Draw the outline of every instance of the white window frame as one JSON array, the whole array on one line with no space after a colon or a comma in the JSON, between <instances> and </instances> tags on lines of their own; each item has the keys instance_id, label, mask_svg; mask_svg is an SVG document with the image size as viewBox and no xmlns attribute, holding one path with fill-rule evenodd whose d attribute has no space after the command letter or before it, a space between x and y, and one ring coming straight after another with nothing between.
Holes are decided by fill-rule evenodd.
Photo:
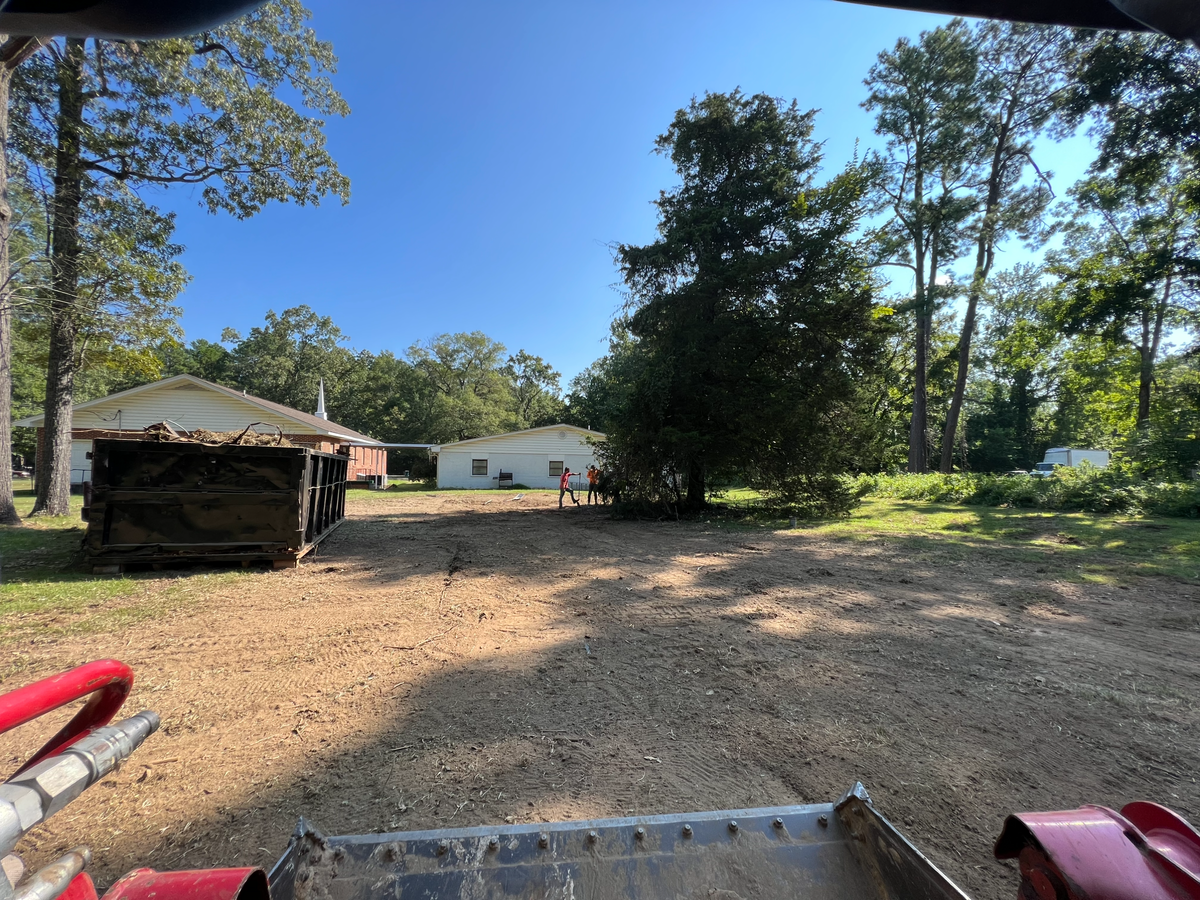
<instances>
[{"instance_id":1,"label":"white window frame","mask_svg":"<svg viewBox=\"0 0 1200 900\"><path fill-rule=\"evenodd\" d=\"M565 460L548 460L548 477L561 477L566 467ZM557 463L559 470L556 474L553 470L553 468Z\"/></svg>"},{"instance_id":2,"label":"white window frame","mask_svg":"<svg viewBox=\"0 0 1200 900\"><path fill-rule=\"evenodd\" d=\"M472 472L471 473L472 477L488 477L490 467L488 458L472 458L471 463ZM475 464L478 462L483 462L484 466L484 470L481 474L475 471Z\"/></svg>"}]
</instances>

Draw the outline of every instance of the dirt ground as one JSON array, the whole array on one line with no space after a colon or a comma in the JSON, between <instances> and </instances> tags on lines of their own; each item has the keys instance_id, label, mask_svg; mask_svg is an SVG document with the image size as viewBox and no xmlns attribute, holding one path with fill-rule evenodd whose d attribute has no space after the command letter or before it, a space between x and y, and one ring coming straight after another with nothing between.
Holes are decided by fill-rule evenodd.
<instances>
[{"instance_id":1,"label":"dirt ground","mask_svg":"<svg viewBox=\"0 0 1200 900\"><path fill-rule=\"evenodd\" d=\"M1112 585L1090 585L997 548L952 555L901 540L842 541L818 533L614 520L594 509L557 510L555 496L530 493L517 502L508 494L408 495L352 503L349 521L301 568L220 580L199 602L101 634L35 637L19 646L29 665L7 688L88 660L114 655L132 665L140 678L128 709L155 708L165 723L128 764L27 839L23 849L38 859L84 841L95 849L94 873L101 884L140 864L161 868L274 863L301 814L328 833L355 833L831 801L861 779L880 810L974 898L1012 898L1017 870L992 860L991 845L1007 812L1156 799L1200 821L1197 687L1200 683L1200 587L1167 578L1131 578ZM26 733L0 744L0 762L14 763L35 739Z\"/></svg>"}]
</instances>

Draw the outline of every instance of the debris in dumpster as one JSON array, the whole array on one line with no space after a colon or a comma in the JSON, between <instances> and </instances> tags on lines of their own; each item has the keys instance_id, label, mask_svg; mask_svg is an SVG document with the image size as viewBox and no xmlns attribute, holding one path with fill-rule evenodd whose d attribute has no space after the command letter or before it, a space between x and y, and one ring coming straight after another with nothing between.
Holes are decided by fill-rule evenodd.
<instances>
[{"instance_id":1,"label":"debris in dumpster","mask_svg":"<svg viewBox=\"0 0 1200 900\"><path fill-rule=\"evenodd\" d=\"M270 561L278 567L292 567L344 520L348 457L296 447L198 443L194 441L142 441L98 439L93 442L93 469L84 548L88 562L104 572L133 563Z\"/></svg>"}]
</instances>

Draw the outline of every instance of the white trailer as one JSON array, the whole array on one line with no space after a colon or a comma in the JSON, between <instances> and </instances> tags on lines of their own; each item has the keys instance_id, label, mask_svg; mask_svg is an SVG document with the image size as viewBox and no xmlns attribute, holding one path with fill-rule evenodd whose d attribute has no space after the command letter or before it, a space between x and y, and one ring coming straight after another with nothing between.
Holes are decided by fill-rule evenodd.
<instances>
[{"instance_id":1,"label":"white trailer","mask_svg":"<svg viewBox=\"0 0 1200 900\"><path fill-rule=\"evenodd\" d=\"M1110 454L1108 450L1078 449L1060 447L1047 449L1042 463L1036 464L1033 474L1040 477L1044 477L1052 473L1056 466L1078 467L1086 462L1099 468L1104 468L1109 464Z\"/></svg>"}]
</instances>

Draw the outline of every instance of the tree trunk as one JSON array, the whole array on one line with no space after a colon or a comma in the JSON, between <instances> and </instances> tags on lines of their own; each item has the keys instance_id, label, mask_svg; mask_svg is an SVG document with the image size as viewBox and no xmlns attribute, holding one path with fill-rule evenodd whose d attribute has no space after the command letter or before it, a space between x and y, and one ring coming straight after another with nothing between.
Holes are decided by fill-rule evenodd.
<instances>
[{"instance_id":1,"label":"tree trunk","mask_svg":"<svg viewBox=\"0 0 1200 900\"><path fill-rule=\"evenodd\" d=\"M1153 325L1149 320L1149 311L1145 315L1143 327L1143 340L1140 353L1139 394L1136 427L1140 429L1149 426L1152 384L1157 356L1160 346L1166 312L1169 308L1174 279L1174 274L1167 276L1160 302L1155 307Z\"/></svg>"},{"instance_id":2,"label":"tree trunk","mask_svg":"<svg viewBox=\"0 0 1200 900\"><path fill-rule=\"evenodd\" d=\"M13 479L12 406L12 326L13 300L9 267L9 236L12 211L8 200L7 177L7 146L9 93L13 68L4 63L0 68L0 525L15 525L21 522L15 508ZM5 40L0 53L8 49L12 41Z\"/></svg>"},{"instance_id":3,"label":"tree trunk","mask_svg":"<svg viewBox=\"0 0 1200 900\"><path fill-rule=\"evenodd\" d=\"M915 363L912 416L910 425L908 471L912 473L928 472L927 409L927 380L930 339L929 331L933 315L927 315L929 300L925 285L926 237L923 221L924 183L923 160L917 155L913 207L917 211L913 237L915 320Z\"/></svg>"},{"instance_id":4,"label":"tree trunk","mask_svg":"<svg viewBox=\"0 0 1200 900\"><path fill-rule=\"evenodd\" d=\"M978 294L973 285L970 291L958 348L958 356L956 378L944 430L941 450L940 471L948 474L953 472L953 450L965 394L968 371L971 339L974 331L978 300Z\"/></svg>"},{"instance_id":5,"label":"tree trunk","mask_svg":"<svg viewBox=\"0 0 1200 900\"><path fill-rule=\"evenodd\" d=\"M1151 390L1151 385L1153 374L1153 363L1148 347L1140 347L1139 351L1140 361L1138 402L1135 428L1141 429L1147 427L1149 423Z\"/></svg>"},{"instance_id":6,"label":"tree trunk","mask_svg":"<svg viewBox=\"0 0 1200 900\"><path fill-rule=\"evenodd\" d=\"M968 293L968 300L958 347L958 356L955 382L944 430L941 451L940 472L948 474L953 472L953 452L963 405L968 376L971 346L977 315L978 302L982 293L983 285L991 266L991 248L987 252L988 259L986 265L980 260L984 253L982 242L979 249L974 277Z\"/></svg>"},{"instance_id":7,"label":"tree trunk","mask_svg":"<svg viewBox=\"0 0 1200 900\"><path fill-rule=\"evenodd\" d=\"M914 473L923 473L928 471L927 434L927 379L930 338L928 319L922 310L918 309L916 320L914 388L908 464L908 471Z\"/></svg>"},{"instance_id":8,"label":"tree trunk","mask_svg":"<svg viewBox=\"0 0 1200 900\"><path fill-rule=\"evenodd\" d=\"M12 333L13 297L9 259L9 238L12 212L8 197L7 147L10 85L13 73L18 65L41 46L41 39L25 37L8 38L0 34L0 525L15 525L21 522L15 508L12 469L13 448L12 439Z\"/></svg>"},{"instance_id":9,"label":"tree trunk","mask_svg":"<svg viewBox=\"0 0 1200 900\"><path fill-rule=\"evenodd\" d=\"M65 515L69 512L72 412L76 359L77 314L79 271L79 224L84 170L81 145L84 105L83 82L84 40L69 37L58 67L58 101L56 165L52 214L50 332L45 411L45 439L43 471L39 473L34 514Z\"/></svg>"},{"instance_id":10,"label":"tree trunk","mask_svg":"<svg viewBox=\"0 0 1200 900\"><path fill-rule=\"evenodd\" d=\"M982 220L977 241L977 254L960 339L955 384L946 420L941 449L940 472L950 474L953 470L953 452L967 384L971 346L975 325L978 303L994 261L994 248L997 212L1001 197L1003 176L1007 160L1007 142L1016 108L1010 103L1006 119L999 129L990 170Z\"/></svg>"}]
</instances>

